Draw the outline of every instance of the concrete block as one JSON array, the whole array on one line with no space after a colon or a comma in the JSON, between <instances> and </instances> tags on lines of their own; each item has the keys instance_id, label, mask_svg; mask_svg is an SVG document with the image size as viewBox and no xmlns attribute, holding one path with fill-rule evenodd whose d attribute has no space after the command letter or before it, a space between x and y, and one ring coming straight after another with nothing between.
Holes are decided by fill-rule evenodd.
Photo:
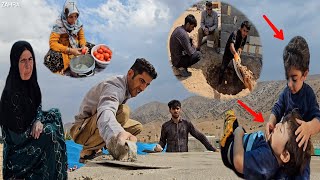
<instances>
[{"instance_id":1,"label":"concrete block","mask_svg":"<svg viewBox=\"0 0 320 180\"><path fill-rule=\"evenodd\" d=\"M255 54L256 50L256 46L252 45L249 45L249 53Z\"/></svg>"},{"instance_id":2,"label":"concrete block","mask_svg":"<svg viewBox=\"0 0 320 180\"><path fill-rule=\"evenodd\" d=\"M255 31L253 36L257 36L258 38L260 36L259 33L258 29L254 26Z\"/></svg>"},{"instance_id":3,"label":"concrete block","mask_svg":"<svg viewBox=\"0 0 320 180\"><path fill-rule=\"evenodd\" d=\"M237 29L238 29L235 25L231 24L222 24L221 26L221 30L222 32L226 32L230 33Z\"/></svg>"},{"instance_id":4,"label":"concrete block","mask_svg":"<svg viewBox=\"0 0 320 180\"><path fill-rule=\"evenodd\" d=\"M220 43L221 48L224 48L230 35L230 33L225 32L221 32L220 38L221 36Z\"/></svg>"},{"instance_id":5,"label":"concrete block","mask_svg":"<svg viewBox=\"0 0 320 180\"><path fill-rule=\"evenodd\" d=\"M249 41L248 39L249 44L253 45L257 45L261 46L262 45L260 39L260 37L254 36L249 36Z\"/></svg>"},{"instance_id":6,"label":"concrete block","mask_svg":"<svg viewBox=\"0 0 320 180\"><path fill-rule=\"evenodd\" d=\"M212 7L215 9L219 9L220 5L220 2L212 2Z\"/></svg>"},{"instance_id":7,"label":"concrete block","mask_svg":"<svg viewBox=\"0 0 320 180\"><path fill-rule=\"evenodd\" d=\"M244 15L241 11L234 7L233 8L232 6L230 15L235 16L239 16Z\"/></svg>"},{"instance_id":8,"label":"concrete block","mask_svg":"<svg viewBox=\"0 0 320 180\"><path fill-rule=\"evenodd\" d=\"M244 47L243 52L247 52L245 53L249 52L249 45L247 43Z\"/></svg>"},{"instance_id":9,"label":"concrete block","mask_svg":"<svg viewBox=\"0 0 320 180\"><path fill-rule=\"evenodd\" d=\"M250 36L259 36L257 30L254 26L252 26L248 34Z\"/></svg>"},{"instance_id":10,"label":"concrete block","mask_svg":"<svg viewBox=\"0 0 320 180\"><path fill-rule=\"evenodd\" d=\"M231 11L232 7L230 6L228 6L227 15L231 15Z\"/></svg>"},{"instance_id":11,"label":"concrete block","mask_svg":"<svg viewBox=\"0 0 320 180\"><path fill-rule=\"evenodd\" d=\"M237 20L237 16L233 16L223 15L221 17L221 24L235 24L235 23Z\"/></svg>"},{"instance_id":12,"label":"concrete block","mask_svg":"<svg viewBox=\"0 0 320 180\"><path fill-rule=\"evenodd\" d=\"M228 5L223 3L222 2L221 9L221 14L227 15L228 13Z\"/></svg>"},{"instance_id":13,"label":"concrete block","mask_svg":"<svg viewBox=\"0 0 320 180\"><path fill-rule=\"evenodd\" d=\"M248 21L248 18L247 17L243 15L239 15L238 17L237 15L237 22L234 24L238 27L240 27L243 21Z\"/></svg>"},{"instance_id":14,"label":"concrete block","mask_svg":"<svg viewBox=\"0 0 320 180\"><path fill-rule=\"evenodd\" d=\"M257 46L257 51L256 49L257 54L261 55L262 57L263 53L263 49L262 46Z\"/></svg>"}]
</instances>

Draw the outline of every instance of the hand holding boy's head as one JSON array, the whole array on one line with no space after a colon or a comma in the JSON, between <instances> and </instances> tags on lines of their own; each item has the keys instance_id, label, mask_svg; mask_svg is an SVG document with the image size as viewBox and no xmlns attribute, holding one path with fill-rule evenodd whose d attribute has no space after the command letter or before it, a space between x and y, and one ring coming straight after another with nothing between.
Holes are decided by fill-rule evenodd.
<instances>
[{"instance_id":1,"label":"hand holding boy's head","mask_svg":"<svg viewBox=\"0 0 320 180\"><path fill-rule=\"evenodd\" d=\"M299 125L296 121L296 119L301 119L300 115L299 114L296 110L293 110L293 111L286 115L281 122L276 125L277 126L282 127L279 124L281 123L284 127L283 126L281 130L283 134L284 133L287 135L283 135L288 137L283 150L279 157L283 163L284 171L289 175L295 175L300 173L298 172L302 172L306 165L310 160L311 156L311 144L309 140L306 150L307 151L303 151L303 147L299 148L298 146L298 142L296 142L296 138L295 131L298 129ZM277 127L276 127L274 131L276 131Z\"/></svg>"}]
</instances>

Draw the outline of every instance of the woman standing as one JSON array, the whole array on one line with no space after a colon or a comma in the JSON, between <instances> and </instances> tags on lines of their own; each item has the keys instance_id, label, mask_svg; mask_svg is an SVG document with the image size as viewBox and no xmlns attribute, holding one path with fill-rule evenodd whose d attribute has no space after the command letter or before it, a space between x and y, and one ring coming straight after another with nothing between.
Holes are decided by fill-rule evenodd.
<instances>
[{"instance_id":1,"label":"woman standing","mask_svg":"<svg viewBox=\"0 0 320 180\"><path fill-rule=\"evenodd\" d=\"M2 93L0 104L0 122L2 129L2 135L4 140L3 159L3 178L6 179L67 179L67 165L66 146L63 135L63 125L61 119L61 115L58 109L51 109L48 111L42 111L41 102L41 92L37 80L37 76L35 58L33 50L30 44L25 41L17 41L12 47L10 54L10 62L11 64L9 73L7 77L5 87Z\"/></svg>"}]
</instances>

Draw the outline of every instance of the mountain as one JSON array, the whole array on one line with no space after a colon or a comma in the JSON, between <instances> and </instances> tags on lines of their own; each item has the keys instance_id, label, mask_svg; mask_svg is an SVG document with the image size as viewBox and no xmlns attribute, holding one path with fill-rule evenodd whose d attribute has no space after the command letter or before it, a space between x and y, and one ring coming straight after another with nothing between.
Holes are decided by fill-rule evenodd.
<instances>
[{"instance_id":1,"label":"mountain","mask_svg":"<svg viewBox=\"0 0 320 180\"><path fill-rule=\"evenodd\" d=\"M207 98L199 96L193 96L181 101L182 105L182 117L193 122L196 128L207 135L213 135L219 138L222 134L222 131L224 119L224 113L228 110L232 109L234 110L240 124L248 131L264 130L265 124L268 120L273 106L278 99L279 95L286 86L286 81L266 81L262 82L259 82L252 93L239 99L256 112L261 112L265 121L264 123L253 122L253 117L248 112L238 105L237 99L221 100ZM137 120L143 124L143 131L138 136L139 141L151 142L155 142L159 141L161 126L164 122L170 120L170 115L168 107L166 103L154 102L150 102L136 109L135 111L131 112L130 118ZM320 100L320 75L311 75L306 82L308 84L314 89L318 103ZM71 127L72 123L68 123L64 125L67 132ZM320 134L312 138L320 142Z\"/></svg>"},{"instance_id":2,"label":"mountain","mask_svg":"<svg viewBox=\"0 0 320 180\"><path fill-rule=\"evenodd\" d=\"M265 124L268 120L273 106L278 99L279 95L286 86L286 81L266 81L264 82L259 82L253 92L247 96L239 99L255 111L262 113L265 121L264 123L253 122L253 117L246 110L239 106L236 99L223 100L209 99L198 96L193 96L181 101L182 105L182 117L193 122L196 127L205 134L221 137L224 119L224 112L230 109L234 110L240 124L248 131L264 130ZM135 111L131 113L131 118L140 121L144 126L144 130L138 137L140 141L158 141L162 124L170 119L170 113L166 104L158 102L151 102L140 107ZM320 75L311 75L306 82L308 84L312 87L316 95L318 103L320 99ZM320 139L320 135L318 135L314 138Z\"/></svg>"},{"instance_id":3,"label":"mountain","mask_svg":"<svg viewBox=\"0 0 320 180\"><path fill-rule=\"evenodd\" d=\"M136 119L137 119L143 124L145 124L154 121L159 121L163 122L170 118L170 114L168 110L168 106L165 104L158 102L150 102L150 103L143 105L135 110L134 112L131 112L131 118Z\"/></svg>"}]
</instances>

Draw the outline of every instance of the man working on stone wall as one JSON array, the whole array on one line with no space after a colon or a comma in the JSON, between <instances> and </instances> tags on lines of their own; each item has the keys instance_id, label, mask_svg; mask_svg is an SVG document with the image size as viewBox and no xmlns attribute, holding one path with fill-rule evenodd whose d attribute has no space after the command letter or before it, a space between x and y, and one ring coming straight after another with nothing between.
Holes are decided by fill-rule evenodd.
<instances>
[{"instance_id":1,"label":"man working on stone wall","mask_svg":"<svg viewBox=\"0 0 320 180\"><path fill-rule=\"evenodd\" d=\"M245 22L242 22L240 29L233 31L230 35L226 44L222 62L219 75L219 84L223 83L222 82L225 70L230 62L234 57L235 61L240 61L240 56L245 44L246 44L247 38L247 36L250 30L251 25L250 24L248 21L243 21Z\"/></svg>"},{"instance_id":2,"label":"man working on stone wall","mask_svg":"<svg viewBox=\"0 0 320 180\"><path fill-rule=\"evenodd\" d=\"M85 96L80 107L79 114L75 116L75 122L70 131L71 136L76 143L84 145L80 154L80 158L79 162L83 163L87 160L92 159L101 153L101 149L107 145L111 144L111 139L115 138L118 143L124 146L126 140L137 142L136 135L142 131L142 124L136 120L129 119L129 107L125 103L129 98L137 96L140 92L144 91L154 78L156 80L157 73L152 65L148 61L142 58L136 60L126 75L115 76L105 80L93 87Z\"/></svg>"},{"instance_id":3,"label":"man working on stone wall","mask_svg":"<svg viewBox=\"0 0 320 180\"><path fill-rule=\"evenodd\" d=\"M159 152L161 152L167 143L167 147L166 152L188 152L188 135L189 133L202 143L206 148L207 150L212 151L217 151L217 149L211 145L205 135L200 132L195 128L191 122L186 120L182 119L180 114L181 112L181 103L177 100L173 100L168 103L169 108L169 112L171 113L172 118L168 121L163 124L161 130L161 135L160 140L159 142L154 149L154 151Z\"/></svg>"},{"instance_id":4,"label":"man working on stone wall","mask_svg":"<svg viewBox=\"0 0 320 180\"><path fill-rule=\"evenodd\" d=\"M202 11L201 14L201 26L198 30L198 43L197 50L201 50L200 49L202 42L202 40L204 36L207 36L207 40L214 41L214 46L217 53L219 53L220 52L218 46L219 40L218 21L218 13L212 9L213 7L212 3L211 2L207 2L206 5L206 10Z\"/></svg>"}]
</instances>

